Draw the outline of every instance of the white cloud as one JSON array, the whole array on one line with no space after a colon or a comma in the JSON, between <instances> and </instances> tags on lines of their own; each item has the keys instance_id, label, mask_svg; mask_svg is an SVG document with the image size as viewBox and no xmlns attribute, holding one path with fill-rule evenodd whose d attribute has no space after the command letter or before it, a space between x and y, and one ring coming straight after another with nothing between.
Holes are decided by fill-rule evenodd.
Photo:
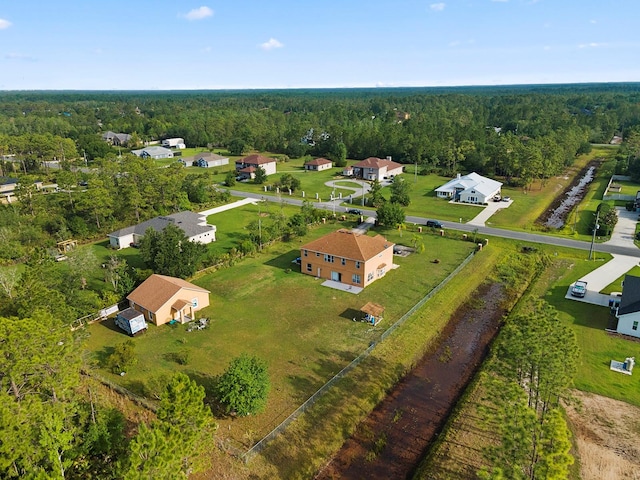
<instances>
[{"instance_id":1,"label":"white cloud","mask_svg":"<svg viewBox=\"0 0 640 480\"><path fill-rule=\"evenodd\" d=\"M591 21L590 19L590 24L597 24L597 20L593 19Z\"/></svg>"},{"instance_id":2,"label":"white cloud","mask_svg":"<svg viewBox=\"0 0 640 480\"><path fill-rule=\"evenodd\" d=\"M10 21L0 18L0 30L2 30L10 27L12 24Z\"/></svg>"},{"instance_id":3,"label":"white cloud","mask_svg":"<svg viewBox=\"0 0 640 480\"><path fill-rule=\"evenodd\" d=\"M261 48L267 51L277 48L281 48L285 45L281 43L281 42L274 38L270 38L268 41L263 43L258 46Z\"/></svg>"},{"instance_id":4,"label":"white cloud","mask_svg":"<svg viewBox=\"0 0 640 480\"><path fill-rule=\"evenodd\" d=\"M446 5L446 4L442 2L440 3L436 3L432 4L429 6L432 11L434 11L438 12L443 11Z\"/></svg>"},{"instance_id":5,"label":"white cloud","mask_svg":"<svg viewBox=\"0 0 640 480\"><path fill-rule=\"evenodd\" d=\"M607 46L607 44L605 43L589 42L591 43L577 45L579 46L577 47L581 49L586 48L595 48Z\"/></svg>"},{"instance_id":6,"label":"white cloud","mask_svg":"<svg viewBox=\"0 0 640 480\"><path fill-rule=\"evenodd\" d=\"M546 51L548 51L552 49L552 47L547 45L548 46L544 46L543 49Z\"/></svg>"},{"instance_id":7,"label":"white cloud","mask_svg":"<svg viewBox=\"0 0 640 480\"><path fill-rule=\"evenodd\" d=\"M206 6L202 6L198 8L193 9L183 16L188 20L201 20L214 15L214 11L210 8Z\"/></svg>"}]
</instances>

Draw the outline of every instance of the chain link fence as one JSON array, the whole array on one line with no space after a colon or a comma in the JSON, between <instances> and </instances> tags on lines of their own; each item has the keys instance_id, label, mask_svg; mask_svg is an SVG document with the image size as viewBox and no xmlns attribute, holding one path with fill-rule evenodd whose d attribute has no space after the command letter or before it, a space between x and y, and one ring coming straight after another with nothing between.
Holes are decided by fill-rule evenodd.
<instances>
[{"instance_id":1,"label":"chain link fence","mask_svg":"<svg viewBox=\"0 0 640 480\"><path fill-rule=\"evenodd\" d=\"M368 357L378 344L386 338L398 328L457 275L471 260L476 252L472 252L452 272L381 335L380 339L371 343L369 347L327 382L275 428L259 441L241 457L246 464L265 448L267 444L286 429L288 425L296 419L301 414L310 408L339 380L361 363L364 359Z\"/></svg>"}]
</instances>

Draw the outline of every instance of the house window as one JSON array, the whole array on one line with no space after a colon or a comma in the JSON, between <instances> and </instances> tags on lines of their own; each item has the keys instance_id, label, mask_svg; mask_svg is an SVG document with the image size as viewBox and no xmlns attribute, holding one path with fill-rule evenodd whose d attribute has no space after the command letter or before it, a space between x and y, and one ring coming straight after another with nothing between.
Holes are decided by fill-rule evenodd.
<instances>
[{"instance_id":1,"label":"house window","mask_svg":"<svg viewBox=\"0 0 640 480\"><path fill-rule=\"evenodd\" d=\"M333 255L325 254L324 257L325 262L332 263L334 263L334 257Z\"/></svg>"},{"instance_id":2,"label":"house window","mask_svg":"<svg viewBox=\"0 0 640 480\"><path fill-rule=\"evenodd\" d=\"M193 308L197 308L198 306L198 298L196 297L195 296L192 300L192 306Z\"/></svg>"},{"instance_id":3,"label":"house window","mask_svg":"<svg viewBox=\"0 0 640 480\"><path fill-rule=\"evenodd\" d=\"M385 273L385 268L383 267L378 270L378 276L383 276Z\"/></svg>"},{"instance_id":4,"label":"house window","mask_svg":"<svg viewBox=\"0 0 640 480\"><path fill-rule=\"evenodd\" d=\"M345 258L341 258L341 265L345 266L346 264L346 260Z\"/></svg>"},{"instance_id":5,"label":"house window","mask_svg":"<svg viewBox=\"0 0 640 480\"><path fill-rule=\"evenodd\" d=\"M359 274L353 274L352 277L352 282L356 284L360 284L361 282L361 278Z\"/></svg>"},{"instance_id":6,"label":"house window","mask_svg":"<svg viewBox=\"0 0 640 480\"><path fill-rule=\"evenodd\" d=\"M309 263L307 263L306 265L307 272L312 272L312 265Z\"/></svg>"},{"instance_id":7,"label":"house window","mask_svg":"<svg viewBox=\"0 0 640 480\"><path fill-rule=\"evenodd\" d=\"M632 330L638 330L638 321L634 321L632 326Z\"/></svg>"},{"instance_id":8,"label":"house window","mask_svg":"<svg viewBox=\"0 0 640 480\"><path fill-rule=\"evenodd\" d=\"M320 253L318 252L316 252L316 257L319 257L320 255Z\"/></svg>"},{"instance_id":9,"label":"house window","mask_svg":"<svg viewBox=\"0 0 640 480\"><path fill-rule=\"evenodd\" d=\"M303 254L306 258L308 256L308 252L307 250L303 250Z\"/></svg>"},{"instance_id":10,"label":"house window","mask_svg":"<svg viewBox=\"0 0 640 480\"><path fill-rule=\"evenodd\" d=\"M356 261L355 264L356 269L359 269L360 267L360 262L358 261Z\"/></svg>"},{"instance_id":11,"label":"house window","mask_svg":"<svg viewBox=\"0 0 640 480\"><path fill-rule=\"evenodd\" d=\"M367 281L372 281L374 277L374 273L372 272L370 272L367 277Z\"/></svg>"}]
</instances>

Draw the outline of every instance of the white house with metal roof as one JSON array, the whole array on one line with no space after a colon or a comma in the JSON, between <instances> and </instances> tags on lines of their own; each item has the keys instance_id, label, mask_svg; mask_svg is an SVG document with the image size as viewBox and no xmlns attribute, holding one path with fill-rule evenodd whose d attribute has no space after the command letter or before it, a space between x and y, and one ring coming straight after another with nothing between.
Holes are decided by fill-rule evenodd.
<instances>
[{"instance_id":1,"label":"white house with metal roof","mask_svg":"<svg viewBox=\"0 0 640 480\"><path fill-rule=\"evenodd\" d=\"M453 179L435 190L438 197L465 203L482 204L487 204L495 195L500 195L502 183L480 175L474 172L463 176L459 174Z\"/></svg>"},{"instance_id":2,"label":"white house with metal roof","mask_svg":"<svg viewBox=\"0 0 640 480\"><path fill-rule=\"evenodd\" d=\"M183 230L189 241L206 244L216 241L216 226L208 224L206 220L206 216L190 211L184 211L165 216L159 216L146 221L134 226L127 227L113 232L108 235L110 246L117 249L127 248L127 247L138 244L149 227L160 233L168 224L173 224Z\"/></svg>"}]
</instances>

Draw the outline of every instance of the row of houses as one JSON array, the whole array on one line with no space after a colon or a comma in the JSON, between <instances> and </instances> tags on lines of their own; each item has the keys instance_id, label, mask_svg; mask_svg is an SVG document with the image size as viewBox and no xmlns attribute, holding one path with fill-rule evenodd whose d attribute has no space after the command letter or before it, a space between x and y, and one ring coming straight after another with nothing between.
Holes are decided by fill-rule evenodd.
<instances>
[{"instance_id":1,"label":"row of houses","mask_svg":"<svg viewBox=\"0 0 640 480\"><path fill-rule=\"evenodd\" d=\"M353 287L364 288L384 276L393 266L393 244L381 235L371 236L341 229L301 246L301 273ZM186 323L194 319L196 312L210 305L209 291L184 280L163 275L153 274L127 296L129 307L118 314L117 324L129 333L133 334L145 328L144 321L160 325L171 322Z\"/></svg>"}]
</instances>

